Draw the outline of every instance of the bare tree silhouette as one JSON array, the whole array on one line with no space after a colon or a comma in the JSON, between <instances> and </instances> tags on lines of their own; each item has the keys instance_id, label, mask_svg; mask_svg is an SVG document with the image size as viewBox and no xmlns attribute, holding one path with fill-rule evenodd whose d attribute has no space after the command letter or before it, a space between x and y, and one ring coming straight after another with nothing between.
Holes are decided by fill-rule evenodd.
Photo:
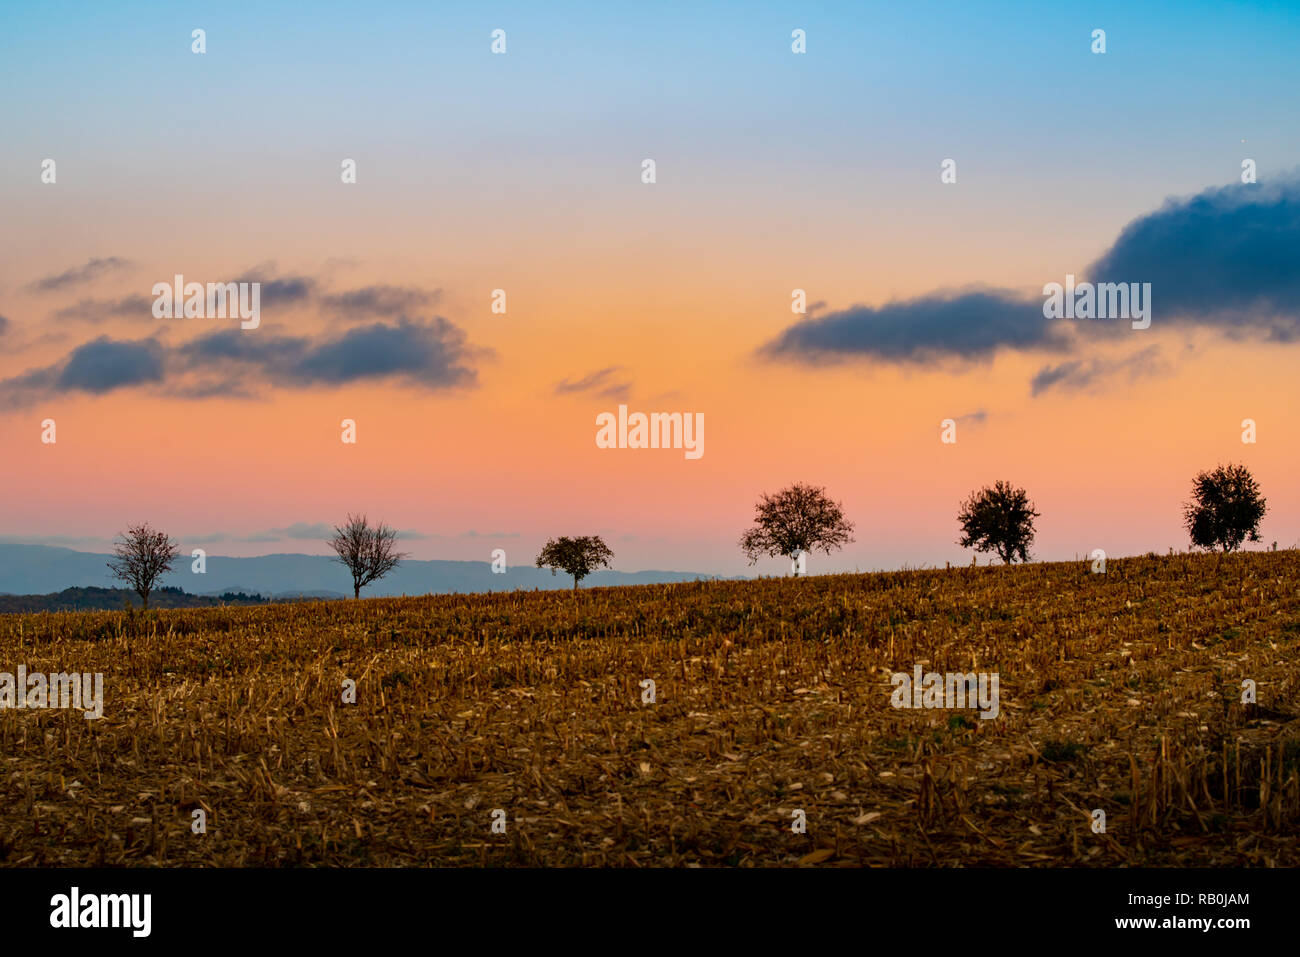
<instances>
[{"instance_id":1,"label":"bare tree silhouette","mask_svg":"<svg viewBox=\"0 0 1300 957\"><path fill-rule=\"evenodd\" d=\"M130 527L114 545L114 558L107 563L114 577L128 583L133 590L141 597L144 610L148 608L149 595L161 577L172 570L173 563L179 555L179 544L173 541L163 532L154 530L146 523Z\"/></svg>"},{"instance_id":2,"label":"bare tree silhouette","mask_svg":"<svg viewBox=\"0 0 1300 957\"><path fill-rule=\"evenodd\" d=\"M328 543L336 553L338 561L348 568L353 580L355 598L359 598L360 589L383 577L395 568L407 554L396 551L397 531L381 523L374 527L370 526L365 516L354 516L349 514L345 524L334 529L335 535Z\"/></svg>"}]
</instances>

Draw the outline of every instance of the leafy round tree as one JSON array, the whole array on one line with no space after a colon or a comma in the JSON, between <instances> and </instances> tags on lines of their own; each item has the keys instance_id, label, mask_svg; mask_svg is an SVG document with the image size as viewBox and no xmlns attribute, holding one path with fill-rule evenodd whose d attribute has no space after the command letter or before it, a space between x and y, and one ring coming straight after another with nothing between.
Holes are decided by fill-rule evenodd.
<instances>
[{"instance_id":1,"label":"leafy round tree","mask_svg":"<svg viewBox=\"0 0 1300 957\"><path fill-rule=\"evenodd\" d=\"M972 547L981 552L995 551L1004 563L1010 564L1018 558L1023 562L1029 560L1028 550L1034 538L1034 518L1040 514L1034 510L1026 491L999 480L994 485L972 493L961 506L958 518L963 533L957 543L963 547Z\"/></svg>"},{"instance_id":2,"label":"leafy round tree","mask_svg":"<svg viewBox=\"0 0 1300 957\"><path fill-rule=\"evenodd\" d=\"M107 563L114 577L127 583L142 599L143 608L147 611L149 595L161 577L172 570L172 566L179 554L179 544L170 539L164 532L154 530L146 523L129 528L114 545L114 558Z\"/></svg>"},{"instance_id":3,"label":"leafy round tree","mask_svg":"<svg viewBox=\"0 0 1300 957\"><path fill-rule=\"evenodd\" d=\"M852 541L853 524L845 519L842 505L830 499L823 488L797 482L773 495L764 494L756 505L755 525L744 533L739 544L752 566L763 555L796 559L801 553L821 550L828 554Z\"/></svg>"},{"instance_id":4,"label":"leafy round tree","mask_svg":"<svg viewBox=\"0 0 1300 957\"><path fill-rule=\"evenodd\" d=\"M536 568L550 567L554 576L558 568L573 576L575 592L580 581L599 568L609 566L614 554L599 536L586 536L577 538L564 537L548 540L536 560Z\"/></svg>"},{"instance_id":5,"label":"leafy round tree","mask_svg":"<svg viewBox=\"0 0 1300 957\"><path fill-rule=\"evenodd\" d=\"M1260 486L1244 465L1221 465L1212 470L1202 472L1193 479L1192 500L1184 504L1185 524L1193 545L1207 549L1219 548L1225 553L1235 550L1245 541L1260 541L1259 527L1266 510L1266 501L1260 494Z\"/></svg>"}]
</instances>

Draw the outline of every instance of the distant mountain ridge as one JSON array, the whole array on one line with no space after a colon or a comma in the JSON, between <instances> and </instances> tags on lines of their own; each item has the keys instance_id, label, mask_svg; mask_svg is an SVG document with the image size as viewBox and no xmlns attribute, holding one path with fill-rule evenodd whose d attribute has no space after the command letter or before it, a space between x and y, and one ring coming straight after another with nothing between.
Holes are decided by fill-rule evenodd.
<instances>
[{"instance_id":1,"label":"distant mountain ridge","mask_svg":"<svg viewBox=\"0 0 1300 957\"><path fill-rule=\"evenodd\" d=\"M350 597L352 591L349 573L332 557L297 554L280 554L243 558L208 555L205 575L192 573L192 560L183 552L173 572L159 586L180 588L193 595L216 595L241 592L272 597ZM509 566L503 574L492 573L490 562L406 560L387 577L361 590L363 597L571 588L572 579L531 565ZM0 544L0 594L46 596L72 588L121 588L123 583L112 578L106 564L111 555L43 545ZM634 572L598 571L582 581L582 587L665 583L719 578L701 573L646 570Z\"/></svg>"}]
</instances>

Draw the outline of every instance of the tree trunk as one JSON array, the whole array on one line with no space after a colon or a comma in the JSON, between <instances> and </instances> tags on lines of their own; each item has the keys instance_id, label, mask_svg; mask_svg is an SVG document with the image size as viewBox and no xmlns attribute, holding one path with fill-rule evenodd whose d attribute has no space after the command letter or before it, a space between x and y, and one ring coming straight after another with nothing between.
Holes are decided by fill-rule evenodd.
<instances>
[{"instance_id":1,"label":"tree trunk","mask_svg":"<svg viewBox=\"0 0 1300 957\"><path fill-rule=\"evenodd\" d=\"M576 592L578 589L578 584L579 580L577 576L574 576L574 591Z\"/></svg>"},{"instance_id":2,"label":"tree trunk","mask_svg":"<svg viewBox=\"0 0 1300 957\"><path fill-rule=\"evenodd\" d=\"M147 612L148 606L148 592L141 592L140 595L142 599L143 606L143 610Z\"/></svg>"},{"instance_id":3,"label":"tree trunk","mask_svg":"<svg viewBox=\"0 0 1300 957\"><path fill-rule=\"evenodd\" d=\"M360 586L354 584L354 600L359 600L359 594Z\"/></svg>"}]
</instances>

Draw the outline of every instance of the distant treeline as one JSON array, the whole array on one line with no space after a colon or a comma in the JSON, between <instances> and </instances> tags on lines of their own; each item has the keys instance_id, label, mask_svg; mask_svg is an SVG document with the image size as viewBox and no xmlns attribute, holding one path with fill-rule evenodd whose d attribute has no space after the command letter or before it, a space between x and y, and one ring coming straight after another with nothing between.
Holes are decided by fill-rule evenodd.
<instances>
[{"instance_id":1,"label":"distant treeline","mask_svg":"<svg viewBox=\"0 0 1300 957\"><path fill-rule=\"evenodd\" d=\"M96 610L122 610L133 605L139 607L139 601L131 590L99 587L73 587L55 593L40 595L0 595L0 613L18 613ZM229 592L216 596L205 596L190 594L177 587L166 587L155 590L151 597L151 605L160 608L192 608L228 605L254 605L270 603L272 599L256 594Z\"/></svg>"}]
</instances>

